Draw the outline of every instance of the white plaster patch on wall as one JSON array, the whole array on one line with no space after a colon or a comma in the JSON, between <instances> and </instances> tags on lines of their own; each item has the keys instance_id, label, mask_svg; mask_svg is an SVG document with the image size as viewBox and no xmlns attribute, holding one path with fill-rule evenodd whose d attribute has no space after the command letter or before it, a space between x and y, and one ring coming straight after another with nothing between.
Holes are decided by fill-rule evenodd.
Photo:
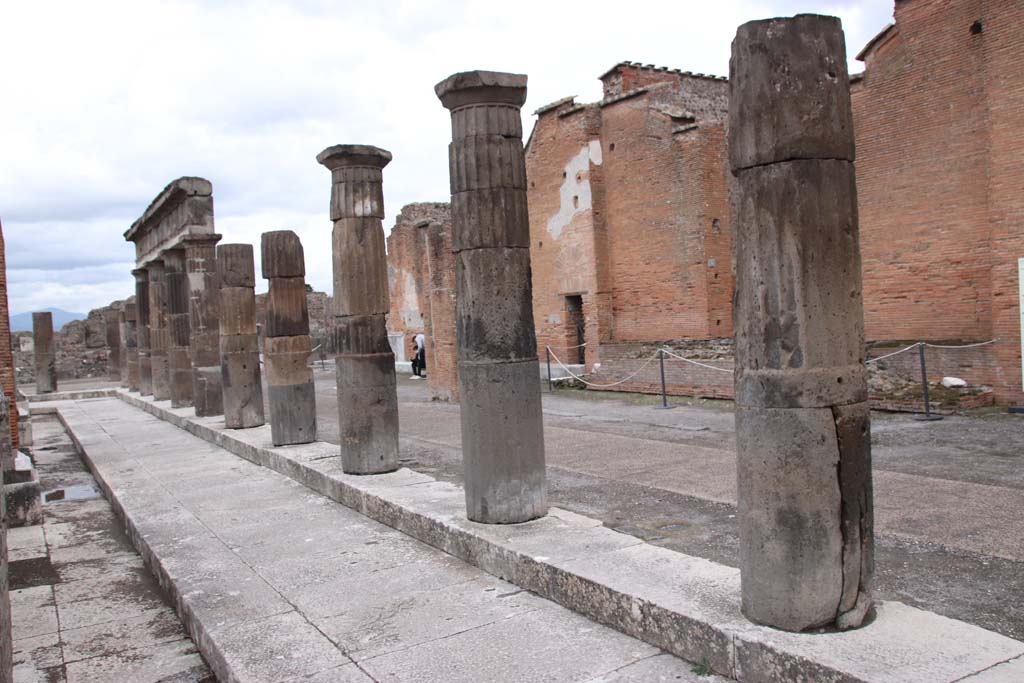
<instances>
[{"instance_id":1,"label":"white plaster patch on wall","mask_svg":"<svg viewBox=\"0 0 1024 683\"><path fill-rule=\"evenodd\" d=\"M418 299L416 282L412 272L402 271L403 279L402 298L399 310L403 323L407 329L421 329L424 325L423 319L418 306Z\"/></svg>"},{"instance_id":2,"label":"white plaster patch on wall","mask_svg":"<svg viewBox=\"0 0 1024 683\"><path fill-rule=\"evenodd\" d=\"M554 239L558 239L575 216L591 209L592 203L591 187L589 181L589 164L601 165L602 161L600 141L592 140L575 156L571 159L564 169L565 175L560 191L560 206L558 212L549 218L547 226L548 231Z\"/></svg>"}]
</instances>

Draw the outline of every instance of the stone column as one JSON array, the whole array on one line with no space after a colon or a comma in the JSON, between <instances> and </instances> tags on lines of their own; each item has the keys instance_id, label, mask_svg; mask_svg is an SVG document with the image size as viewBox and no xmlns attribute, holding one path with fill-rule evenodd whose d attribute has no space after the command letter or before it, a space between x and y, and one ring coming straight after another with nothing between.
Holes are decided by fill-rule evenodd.
<instances>
[{"instance_id":1,"label":"stone column","mask_svg":"<svg viewBox=\"0 0 1024 683\"><path fill-rule=\"evenodd\" d=\"M458 388L455 275L455 259L452 250L451 231L437 221L424 224L426 234L428 277L428 295L430 306L428 341L427 383L432 399L457 402L459 398Z\"/></svg>"},{"instance_id":2,"label":"stone column","mask_svg":"<svg viewBox=\"0 0 1024 683\"><path fill-rule=\"evenodd\" d=\"M845 44L838 18L802 14L794 18L750 22L740 27L733 43L730 73L729 153L734 182L732 225L736 279L734 318L736 356L735 384L742 611L752 621L792 631L824 627L859 627L872 606L873 540L870 445L852 120Z\"/></svg>"},{"instance_id":3,"label":"stone column","mask_svg":"<svg viewBox=\"0 0 1024 683\"><path fill-rule=\"evenodd\" d=\"M147 264L149 279L149 335L153 393L155 400L171 400L170 370L168 353L169 345L169 333L167 325L167 298L166 275L163 261L158 260Z\"/></svg>"},{"instance_id":4,"label":"stone column","mask_svg":"<svg viewBox=\"0 0 1024 683\"><path fill-rule=\"evenodd\" d=\"M163 257L165 269L168 341L168 362L172 408L193 406L193 378L190 345L190 318L189 307L190 289L186 267L186 257L185 250L180 248L164 252Z\"/></svg>"},{"instance_id":5,"label":"stone column","mask_svg":"<svg viewBox=\"0 0 1024 683\"><path fill-rule=\"evenodd\" d=\"M118 370L119 376L119 387L128 388L127 356L126 341L126 317L124 309L117 312L117 329L118 343L120 351L119 356Z\"/></svg>"},{"instance_id":6,"label":"stone column","mask_svg":"<svg viewBox=\"0 0 1024 683\"><path fill-rule=\"evenodd\" d=\"M139 391L139 363L137 321L137 303L126 303L124 311L124 354L126 358L126 368L127 388L132 391Z\"/></svg>"},{"instance_id":7,"label":"stone column","mask_svg":"<svg viewBox=\"0 0 1024 683\"><path fill-rule=\"evenodd\" d=\"M13 683L13 653L11 607L9 597L7 537L7 528L8 524L3 482L0 477L0 683ZM4 417L5 427L12 403L0 391L0 416ZM6 462L13 459L13 453L0 452L0 461ZM11 442L9 438L3 438L0 442L6 449Z\"/></svg>"},{"instance_id":8,"label":"stone column","mask_svg":"<svg viewBox=\"0 0 1024 683\"><path fill-rule=\"evenodd\" d=\"M120 311L116 310L109 310L104 312L105 336L106 343L108 350L108 360L107 365L108 379L112 381L120 381L121 377L120 369L121 365L121 357L120 328L119 319Z\"/></svg>"},{"instance_id":9,"label":"stone column","mask_svg":"<svg viewBox=\"0 0 1024 683\"><path fill-rule=\"evenodd\" d=\"M52 316L51 312L33 312L34 364L36 388L37 393L49 393L57 391L56 353Z\"/></svg>"},{"instance_id":10,"label":"stone column","mask_svg":"<svg viewBox=\"0 0 1024 683\"><path fill-rule=\"evenodd\" d=\"M195 413L199 417L224 415L220 349L219 297L220 281L217 271L216 244L221 238L220 234L186 235L182 241L185 247L188 294L192 388Z\"/></svg>"},{"instance_id":11,"label":"stone column","mask_svg":"<svg viewBox=\"0 0 1024 683\"><path fill-rule=\"evenodd\" d=\"M150 338L150 315L149 272L144 268L131 271L136 280L136 323L137 357L139 369L139 391L142 396L153 396L152 364Z\"/></svg>"},{"instance_id":12,"label":"stone column","mask_svg":"<svg viewBox=\"0 0 1024 683\"><path fill-rule=\"evenodd\" d=\"M475 71L452 75L434 88L443 105L451 111L453 140L449 147L457 300L457 315L462 442L467 513L471 520L486 523L517 523L543 516L547 512L544 446L539 373L533 317L525 168L520 109L526 97L526 75Z\"/></svg>"},{"instance_id":13,"label":"stone column","mask_svg":"<svg viewBox=\"0 0 1024 683\"><path fill-rule=\"evenodd\" d=\"M261 426L265 423L256 319L254 286L255 276L253 248L247 244L221 244L216 251L218 277L220 281L219 308L220 348L225 425L229 428L247 428Z\"/></svg>"},{"instance_id":14,"label":"stone column","mask_svg":"<svg viewBox=\"0 0 1024 683\"><path fill-rule=\"evenodd\" d=\"M306 293L303 249L298 236L292 231L283 230L264 233L261 240L262 276L269 280L264 331L264 348L268 385L268 394L272 439L274 446L308 443L316 439L316 411L313 372L307 364L312 349Z\"/></svg>"},{"instance_id":15,"label":"stone column","mask_svg":"<svg viewBox=\"0 0 1024 683\"><path fill-rule=\"evenodd\" d=\"M316 159L332 171L331 214L333 233L334 320L331 332L336 358L340 437L343 471L352 474L372 474L392 471L398 468L398 416L394 356L387 339L385 316L390 311L383 220L382 170L392 159L390 152L371 146L355 145L338 145L325 149Z\"/></svg>"}]
</instances>

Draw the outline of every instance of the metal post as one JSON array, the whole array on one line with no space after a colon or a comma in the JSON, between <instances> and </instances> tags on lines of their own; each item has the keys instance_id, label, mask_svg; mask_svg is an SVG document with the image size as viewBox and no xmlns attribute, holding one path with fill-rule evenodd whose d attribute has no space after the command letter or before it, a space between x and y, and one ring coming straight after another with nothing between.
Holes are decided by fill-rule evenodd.
<instances>
[{"instance_id":1,"label":"metal post","mask_svg":"<svg viewBox=\"0 0 1024 683\"><path fill-rule=\"evenodd\" d=\"M659 348L659 360L661 385L662 405L655 408L658 409L670 409L674 407L667 404L666 382L665 378L664 359L664 351Z\"/></svg>"},{"instance_id":2,"label":"metal post","mask_svg":"<svg viewBox=\"0 0 1024 683\"><path fill-rule=\"evenodd\" d=\"M546 345L547 376L549 387L549 392L553 393L553 384L551 372L551 356L550 347Z\"/></svg>"},{"instance_id":3,"label":"metal post","mask_svg":"<svg viewBox=\"0 0 1024 683\"><path fill-rule=\"evenodd\" d=\"M919 355L922 379L923 395L925 410L925 415L916 415L914 419L922 421L935 421L943 419L941 415L933 415L930 410L930 404L925 353L925 343L919 343Z\"/></svg>"}]
</instances>

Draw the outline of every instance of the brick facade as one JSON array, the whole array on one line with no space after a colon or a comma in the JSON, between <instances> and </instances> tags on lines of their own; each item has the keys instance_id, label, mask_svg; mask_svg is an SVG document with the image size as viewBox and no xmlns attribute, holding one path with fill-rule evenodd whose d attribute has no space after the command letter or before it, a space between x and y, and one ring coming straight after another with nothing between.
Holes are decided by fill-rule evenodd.
<instances>
[{"instance_id":1,"label":"brick facade","mask_svg":"<svg viewBox=\"0 0 1024 683\"><path fill-rule=\"evenodd\" d=\"M15 368L10 327L7 291L5 249L2 227L0 225L0 387L9 400L9 421L13 448L15 452L19 449L18 417L16 394L16 387Z\"/></svg>"}]
</instances>

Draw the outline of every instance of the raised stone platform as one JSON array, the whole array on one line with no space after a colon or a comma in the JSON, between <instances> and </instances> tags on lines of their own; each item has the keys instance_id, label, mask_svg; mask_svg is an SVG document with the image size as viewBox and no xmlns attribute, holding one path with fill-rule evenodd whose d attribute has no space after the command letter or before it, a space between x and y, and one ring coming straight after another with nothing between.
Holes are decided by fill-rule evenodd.
<instances>
[{"instance_id":1,"label":"raised stone platform","mask_svg":"<svg viewBox=\"0 0 1024 683\"><path fill-rule=\"evenodd\" d=\"M618 683L664 680L692 683L722 681L691 672L692 665L531 594L328 499L279 474L246 461L117 400L111 398L34 406L35 410L59 415L147 564L166 589L191 636L220 681L455 682L545 680ZM384 487L415 488L419 476L406 472L363 478ZM277 450L325 456L325 448L290 447ZM270 426L236 433L262 432L270 439Z\"/></svg>"},{"instance_id":2,"label":"raised stone platform","mask_svg":"<svg viewBox=\"0 0 1024 683\"><path fill-rule=\"evenodd\" d=\"M694 662L706 662L712 669L742 681L960 681L981 672L994 677L1021 665L1024 643L961 622L894 602L881 603L876 620L863 629L844 633L792 634L753 625L739 613L739 575L737 570L655 546L603 527L598 521L557 509L541 520L514 526L481 525L466 521L462 489L408 469L385 475L356 477L342 474L335 445L318 442L303 446L271 448L269 427L225 431L221 418L195 418L190 411L121 391L118 397L259 465L275 470L363 514L602 623Z\"/></svg>"}]
</instances>

